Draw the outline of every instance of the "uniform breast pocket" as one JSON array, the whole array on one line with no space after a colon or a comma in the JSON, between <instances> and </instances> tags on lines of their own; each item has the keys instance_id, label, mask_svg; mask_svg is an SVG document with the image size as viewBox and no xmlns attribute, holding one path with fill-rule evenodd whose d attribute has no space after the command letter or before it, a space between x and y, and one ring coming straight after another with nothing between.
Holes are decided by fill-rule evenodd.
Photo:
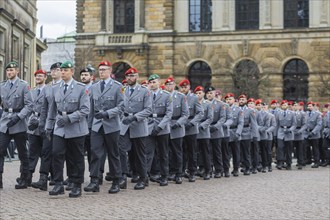
<instances>
[{"instance_id":1,"label":"uniform breast pocket","mask_svg":"<svg viewBox=\"0 0 330 220\"><path fill-rule=\"evenodd\" d=\"M141 111L143 108L143 99L141 98L137 98L133 101L132 102L132 106L131 106L134 110L135 111Z\"/></svg>"},{"instance_id":2,"label":"uniform breast pocket","mask_svg":"<svg viewBox=\"0 0 330 220\"><path fill-rule=\"evenodd\" d=\"M67 102L68 106L67 111L69 111L69 112L77 110L79 108L78 104L79 106L79 102L78 98L69 98Z\"/></svg>"},{"instance_id":3,"label":"uniform breast pocket","mask_svg":"<svg viewBox=\"0 0 330 220\"><path fill-rule=\"evenodd\" d=\"M111 108L115 107L116 103L115 102L115 97L113 96L109 96L105 97L105 105L109 108Z\"/></svg>"}]
</instances>

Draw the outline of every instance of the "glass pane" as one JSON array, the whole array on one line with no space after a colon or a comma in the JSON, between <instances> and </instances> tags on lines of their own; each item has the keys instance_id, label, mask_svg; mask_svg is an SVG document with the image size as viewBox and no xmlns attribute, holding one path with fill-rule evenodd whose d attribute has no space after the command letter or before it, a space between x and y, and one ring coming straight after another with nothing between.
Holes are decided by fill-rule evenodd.
<instances>
[{"instance_id":1,"label":"glass pane","mask_svg":"<svg viewBox=\"0 0 330 220\"><path fill-rule=\"evenodd\" d=\"M284 27L287 28L301 28L308 27L309 25L309 0L284 0Z\"/></svg>"},{"instance_id":2,"label":"glass pane","mask_svg":"<svg viewBox=\"0 0 330 220\"><path fill-rule=\"evenodd\" d=\"M211 84L212 73L210 68L207 63L206 63L202 61L198 61L194 63L191 66L188 74L188 78L191 83L191 88L194 89L198 86L200 85L204 87L209 87Z\"/></svg>"},{"instance_id":3,"label":"glass pane","mask_svg":"<svg viewBox=\"0 0 330 220\"><path fill-rule=\"evenodd\" d=\"M114 5L114 32L117 33L129 33L134 32L134 25L135 9L134 0L115 0Z\"/></svg>"},{"instance_id":4,"label":"glass pane","mask_svg":"<svg viewBox=\"0 0 330 220\"><path fill-rule=\"evenodd\" d=\"M252 29L259 29L259 0L236 0L236 28L237 30Z\"/></svg>"}]
</instances>

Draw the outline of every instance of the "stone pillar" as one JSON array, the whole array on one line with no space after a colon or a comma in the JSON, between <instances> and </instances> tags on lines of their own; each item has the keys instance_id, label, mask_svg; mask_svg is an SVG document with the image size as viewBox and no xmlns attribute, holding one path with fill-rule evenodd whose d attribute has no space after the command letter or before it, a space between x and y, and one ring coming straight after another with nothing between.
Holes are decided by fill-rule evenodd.
<instances>
[{"instance_id":1,"label":"stone pillar","mask_svg":"<svg viewBox=\"0 0 330 220\"><path fill-rule=\"evenodd\" d=\"M189 32L189 0L179 0L175 1L175 19L176 19L174 23L175 23L175 30L178 32Z\"/></svg>"},{"instance_id":2,"label":"stone pillar","mask_svg":"<svg viewBox=\"0 0 330 220\"><path fill-rule=\"evenodd\" d=\"M271 19L272 14L271 11L272 4L271 1L267 0L260 0L259 9L259 15L260 17L259 21L259 25L260 29L270 29L272 28Z\"/></svg>"},{"instance_id":3,"label":"stone pillar","mask_svg":"<svg viewBox=\"0 0 330 220\"><path fill-rule=\"evenodd\" d=\"M217 1L212 1L212 30L213 32L218 31L220 31L222 27L223 19L222 15L223 13L223 0L215 0Z\"/></svg>"},{"instance_id":4,"label":"stone pillar","mask_svg":"<svg viewBox=\"0 0 330 220\"><path fill-rule=\"evenodd\" d=\"M272 1L272 0L270 1L271 7L270 5L271 9L270 11L271 15L270 17L271 21L271 25L272 29L283 29L284 25L283 23L284 21L284 5L283 1Z\"/></svg>"}]
</instances>

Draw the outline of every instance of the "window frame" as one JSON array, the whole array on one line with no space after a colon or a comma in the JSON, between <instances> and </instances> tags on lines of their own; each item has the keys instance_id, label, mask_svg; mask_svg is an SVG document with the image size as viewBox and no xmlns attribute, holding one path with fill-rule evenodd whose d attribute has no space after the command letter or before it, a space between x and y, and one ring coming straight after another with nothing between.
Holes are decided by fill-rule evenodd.
<instances>
[{"instance_id":1,"label":"window frame","mask_svg":"<svg viewBox=\"0 0 330 220\"><path fill-rule=\"evenodd\" d=\"M260 26L260 11L259 7L260 5L260 1L258 0L235 0L235 29L238 30L259 30ZM241 10L240 11L241 7L246 7L246 10ZM255 5L257 6L252 6Z\"/></svg>"},{"instance_id":2,"label":"window frame","mask_svg":"<svg viewBox=\"0 0 330 220\"><path fill-rule=\"evenodd\" d=\"M134 33L135 31L135 1L133 0L114 0L113 7L114 5L113 16L113 29L114 33ZM129 10L130 8L133 14L132 15L128 15L127 11ZM124 19L123 24L117 24L123 20L117 20L123 18ZM120 7L124 6L124 9L120 8ZM121 14L117 14L119 13L123 13L123 15ZM133 6L129 5L132 4Z\"/></svg>"},{"instance_id":3,"label":"window frame","mask_svg":"<svg viewBox=\"0 0 330 220\"><path fill-rule=\"evenodd\" d=\"M189 0L188 10L188 24L189 32L211 32L212 30L212 0ZM191 22L194 17L195 19L195 26L199 25L199 29L198 27L193 27L192 22ZM194 13L193 14L192 9L194 9Z\"/></svg>"},{"instance_id":4,"label":"window frame","mask_svg":"<svg viewBox=\"0 0 330 220\"><path fill-rule=\"evenodd\" d=\"M309 26L309 0L284 0L283 11L283 23L284 29L295 28L308 28ZM299 19L299 15L298 4L302 2L304 8L303 9L303 13L306 14L305 18L303 19ZM289 7L295 6L293 5L297 4L297 8L293 9L292 8L288 9L288 7Z\"/></svg>"}]
</instances>

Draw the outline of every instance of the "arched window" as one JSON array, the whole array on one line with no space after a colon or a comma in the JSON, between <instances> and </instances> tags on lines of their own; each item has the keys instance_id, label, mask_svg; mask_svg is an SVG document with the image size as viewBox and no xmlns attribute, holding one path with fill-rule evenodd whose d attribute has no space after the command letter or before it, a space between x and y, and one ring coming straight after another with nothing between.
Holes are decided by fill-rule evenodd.
<instances>
[{"instance_id":1,"label":"arched window","mask_svg":"<svg viewBox=\"0 0 330 220\"><path fill-rule=\"evenodd\" d=\"M210 32L212 29L212 0L189 0L189 31L192 32Z\"/></svg>"},{"instance_id":2,"label":"arched window","mask_svg":"<svg viewBox=\"0 0 330 220\"><path fill-rule=\"evenodd\" d=\"M257 65L254 61L250 60L242 60L234 67L233 76L234 89L234 93L239 95L243 93L250 97L258 98L259 96L258 90L259 80L259 70Z\"/></svg>"},{"instance_id":3,"label":"arched window","mask_svg":"<svg viewBox=\"0 0 330 220\"><path fill-rule=\"evenodd\" d=\"M236 6L235 4L236 10L236 30L255 30L259 29L259 0L236 0Z\"/></svg>"},{"instance_id":4,"label":"arched window","mask_svg":"<svg viewBox=\"0 0 330 220\"><path fill-rule=\"evenodd\" d=\"M308 27L309 25L309 0L284 0L284 28L301 28Z\"/></svg>"},{"instance_id":5,"label":"arched window","mask_svg":"<svg viewBox=\"0 0 330 220\"><path fill-rule=\"evenodd\" d=\"M211 81L212 75L211 69L208 64L202 61L195 61L191 66L189 70L188 77L188 78L191 83L191 88L193 89L198 86L200 85L204 87L205 88L210 86L211 85Z\"/></svg>"},{"instance_id":6,"label":"arched window","mask_svg":"<svg viewBox=\"0 0 330 220\"><path fill-rule=\"evenodd\" d=\"M131 66L124 62L117 62L119 63L114 63L113 66L113 76L114 74L113 78L119 82L121 83L122 81L125 77L125 73L130 67L131 69Z\"/></svg>"},{"instance_id":7,"label":"arched window","mask_svg":"<svg viewBox=\"0 0 330 220\"><path fill-rule=\"evenodd\" d=\"M283 98L287 100L294 101L307 101L308 99L308 82L309 70L307 65L303 60L297 59L293 59L289 61L288 61L284 68L283 75L283 83L284 81L283 90Z\"/></svg>"},{"instance_id":8,"label":"arched window","mask_svg":"<svg viewBox=\"0 0 330 220\"><path fill-rule=\"evenodd\" d=\"M135 14L135 7L134 0L115 0L114 3L114 33L133 33L134 31L134 25L135 18L134 20Z\"/></svg>"}]
</instances>

